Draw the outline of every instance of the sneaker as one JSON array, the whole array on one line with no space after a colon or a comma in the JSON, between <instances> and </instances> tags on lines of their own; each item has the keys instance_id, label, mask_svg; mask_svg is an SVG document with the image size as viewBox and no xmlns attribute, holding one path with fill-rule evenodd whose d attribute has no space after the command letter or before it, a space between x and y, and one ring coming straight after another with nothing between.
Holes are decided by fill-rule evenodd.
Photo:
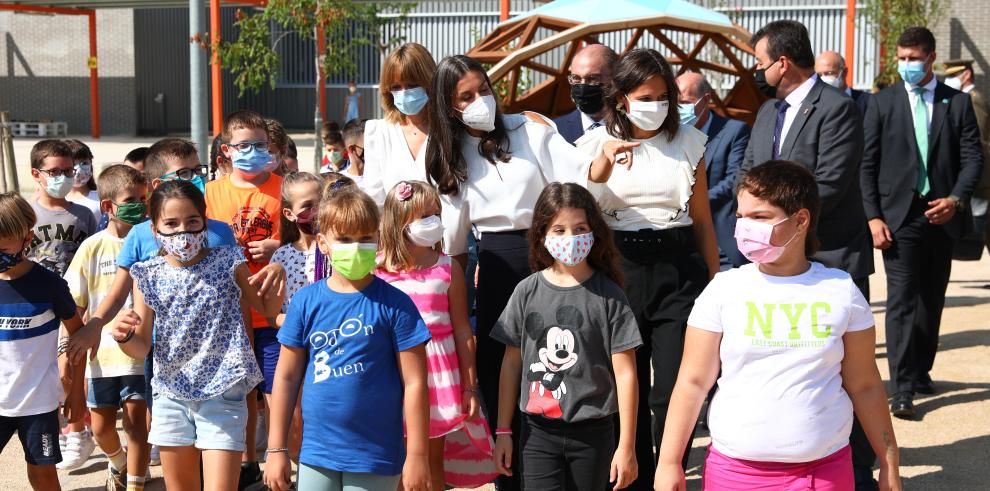
<instances>
[{"instance_id":1,"label":"sneaker","mask_svg":"<svg viewBox=\"0 0 990 491\"><path fill-rule=\"evenodd\" d=\"M157 445L151 445L149 466L157 466L161 464L159 448Z\"/></svg>"},{"instance_id":2,"label":"sneaker","mask_svg":"<svg viewBox=\"0 0 990 491\"><path fill-rule=\"evenodd\" d=\"M89 458L95 449L96 445L89 428L80 432L69 433L66 437L65 449L62 455L63 461L55 466L63 470L73 470L82 466Z\"/></svg>"},{"instance_id":3,"label":"sneaker","mask_svg":"<svg viewBox=\"0 0 990 491\"><path fill-rule=\"evenodd\" d=\"M258 462L242 462L237 490L242 491L261 482L263 477Z\"/></svg>"},{"instance_id":4,"label":"sneaker","mask_svg":"<svg viewBox=\"0 0 990 491\"><path fill-rule=\"evenodd\" d=\"M106 482L106 491L126 491L126 487L127 477L126 472L121 472L113 468L113 467L108 461L108 476Z\"/></svg>"}]
</instances>

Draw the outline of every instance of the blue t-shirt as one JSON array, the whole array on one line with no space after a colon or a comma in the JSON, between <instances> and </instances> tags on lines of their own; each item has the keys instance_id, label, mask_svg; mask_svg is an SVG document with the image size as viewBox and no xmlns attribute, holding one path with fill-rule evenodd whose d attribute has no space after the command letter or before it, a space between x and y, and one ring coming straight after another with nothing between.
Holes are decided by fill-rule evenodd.
<instances>
[{"instance_id":1,"label":"blue t-shirt","mask_svg":"<svg viewBox=\"0 0 990 491\"><path fill-rule=\"evenodd\" d=\"M356 293L336 293L323 281L304 287L294 296L278 338L281 344L307 350L308 358L302 389L302 414L305 421L300 461L306 464L344 472L357 472L393 476L401 473L405 455L403 435L403 390L396 353L427 342L430 334L413 301L403 292L376 277L369 286Z\"/></svg>"},{"instance_id":2,"label":"blue t-shirt","mask_svg":"<svg viewBox=\"0 0 990 491\"><path fill-rule=\"evenodd\" d=\"M126 238L123 247L117 258L117 266L128 269L135 263L148 260L157 255L160 248L154 233L151 229L151 221L148 220L132 227ZM213 220L207 220L207 246L213 248L226 246L237 247L236 241L228 224Z\"/></svg>"}]
</instances>

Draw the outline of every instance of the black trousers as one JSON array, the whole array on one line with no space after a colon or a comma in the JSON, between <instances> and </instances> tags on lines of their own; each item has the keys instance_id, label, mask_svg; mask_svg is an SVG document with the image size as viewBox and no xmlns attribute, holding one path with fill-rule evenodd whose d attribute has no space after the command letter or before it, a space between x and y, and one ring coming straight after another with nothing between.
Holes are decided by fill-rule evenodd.
<instances>
[{"instance_id":1,"label":"black trousers","mask_svg":"<svg viewBox=\"0 0 990 491\"><path fill-rule=\"evenodd\" d=\"M652 490L657 460L653 447L659 448L671 395L682 358L687 320L696 298L708 283L707 268L695 244L693 233L689 226L667 231L616 232L616 243L621 254L621 263L625 279L625 291L637 321L644 344L637 352L637 374L639 382L639 401L636 440L636 455L639 468L639 478L627 489L634 490ZM683 466L689 460L690 440L684 452Z\"/></svg>"},{"instance_id":2,"label":"black trousers","mask_svg":"<svg viewBox=\"0 0 990 491\"><path fill-rule=\"evenodd\" d=\"M484 233L478 247L478 284L476 297L477 329L477 350L476 361L479 389L486 407L490 426L493 434L497 424L499 377L505 346L490 337L490 332L504 309L517 284L531 274L528 262L528 245L525 230L499 233ZM504 491L516 491L520 489L520 465L523 459L513 459L513 477L500 476L497 481L498 489ZM514 435L520 435L520 413L517 408L513 423ZM518 444L514 455L519 455L518 446L519 439L513 439Z\"/></svg>"},{"instance_id":3,"label":"black trousers","mask_svg":"<svg viewBox=\"0 0 990 491\"><path fill-rule=\"evenodd\" d=\"M885 325L891 394L912 393L917 383L925 379L932 368L938 347L938 337L946 290L951 272L951 263L954 241L945 231L943 227L930 224L924 214L927 207L925 200L916 199L903 225L893 233L894 239L891 247L883 252L887 281L888 294Z\"/></svg>"},{"instance_id":4,"label":"black trousers","mask_svg":"<svg viewBox=\"0 0 990 491\"><path fill-rule=\"evenodd\" d=\"M603 491L609 489L610 465L615 447L613 417L575 423L550 420L539 416L525 415L520 446L522 459L526 464L523 473L523 491Z\"/></svg>"}]
</instances>

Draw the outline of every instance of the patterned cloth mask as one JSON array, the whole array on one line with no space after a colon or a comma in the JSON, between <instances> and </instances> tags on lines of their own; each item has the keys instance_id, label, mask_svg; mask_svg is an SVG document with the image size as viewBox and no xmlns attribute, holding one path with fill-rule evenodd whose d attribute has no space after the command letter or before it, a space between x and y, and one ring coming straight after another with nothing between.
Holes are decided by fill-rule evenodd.
<instances>
[{"instance_id":1,"label":"patterned cloth mask","mask_svg":"<svg viewBox=\"0 0 990 491\"><path fill-rule=\"evenodd\" d=\"M548 235L545 237L544 244L551 256L562 263L568 266L575 266L585 260L590 253L594 242L594 237L593 233L585 233L587 234L568 236L552 236Z\"/></svg>"},{"instance_id":2,"label":"patterned cloth mask","mask_svg":"<svg viewBox=\"0 0 990 491\"><path fill-rule=\"evenodd\" d=\"M171 234L164 234L158 233L157 237L163 248L166 252L182 262L187 262L194 258L206 246L206 229L205 228L197 232L179 232Z\"/></svg>"}]
</instances>

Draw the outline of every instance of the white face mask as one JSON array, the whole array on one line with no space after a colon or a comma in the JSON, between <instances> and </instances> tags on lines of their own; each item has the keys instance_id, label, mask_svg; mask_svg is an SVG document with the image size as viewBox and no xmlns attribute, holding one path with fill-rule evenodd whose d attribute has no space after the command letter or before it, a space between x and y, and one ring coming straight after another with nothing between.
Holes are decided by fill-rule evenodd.
<instances>
[{"instance_id":1,"label":"white face mask","mask_svg":"<svg viewBox=\"0 0 990 491\"><path fill-rule=\"evenodd\" d=\"M823 75L818 77L825 83L834 87L838 89L842 89L842 80L840 77L833 75Z\"/></svg>"},{"instance_id":2,"label":"white face mask","mask_svg":"<svg viewBox=\"0 0 990 491\"><path fill-rule=\"evenodd\" d=\"M950 77L945 79L944 84L956 90L962 90L962 84L961 80L957 77Z\"/></svg>"},{"instance_id":3,"label":"white face mask","mask_svg":"<svg viewBox=\"0 0 990 491\"><path fill-rule=\"evenodd\" d=\"M477 98L463 110L461 119L466 126L480 131L489 132L495 130L495 121L497 104L493 95L487 95Z\"/></svg>"},{"instance_id":4,"label":"white face mask","mask_svg":"<svg viewBox=\"0 0 990 491\"><path fill-rule=\"evenodd\" d=\"M646 131L654 131L660 128L667 116L669 108L669 101L652 101L652 102L628 100L629 104L629 108L626 115L630 122L637 127Z\"/></svg>"},{"instance_id":5,"label":"white face mask","mask_svg":"<svg viewBox=\"0 0 990 491\"><path fill-rule=\"evenodd\" d=\"M425 247L432 247L438 243L442 238L444 229L440 217L436 215L432 215L420 220L416 220L410 223L407 228L407 235L412 243L418 246Z\"/></svg>"}]
</instances>

